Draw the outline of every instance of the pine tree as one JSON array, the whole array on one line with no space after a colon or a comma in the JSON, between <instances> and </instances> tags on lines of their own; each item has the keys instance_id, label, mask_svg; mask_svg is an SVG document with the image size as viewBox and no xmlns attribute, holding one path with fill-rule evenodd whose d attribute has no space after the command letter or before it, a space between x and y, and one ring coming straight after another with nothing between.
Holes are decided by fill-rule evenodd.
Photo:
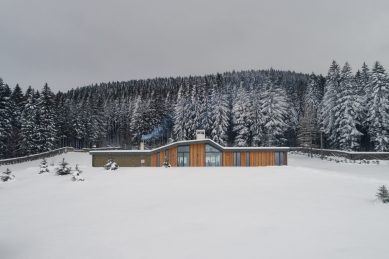
<instances>
[{"instance_id":1,"label":"pine tree","mask_svg":"<svg viewBox=\"0 0 389 259\"><path fill-rule=\"evenodd\" d=\"M48 164L46 158L44 158L41 162L40 167L39 174L46 173L50 172L48 168Z\"/></svg>"},{"instance_id":2,"label":"pine tree","mask_svg":"<svg viewBox=\"0 0 389 259\"><path fill-rule=\"evenodd\" d=\"M389 80L388 76L385 71L385 70L379 62L376 62L372 71L371 79L370 83L371 99L368 105L368 113L369 133L374 144L375 151L385 151L389 150Z\"/></svg>"},{"instance_id":3,"label":"pine tree","mask_svg":"<svg viewBox=\"0 0 389 259\"><path fill-rule=\"evenodd\" d=\"M69 164L65 161L64 157L63 159L59 164L60 167L56 168L56 171L57 175L66 175L71 173L71 168L67 166Z\"/></svg>"},{"instance_id":4,"label":"pine tree","mask_svg":"<svg viewBox=\"0 0 389 259\"><path fill-rule=\"evenodd\" d=\"M26 103L22 113L21 124L21 155L29 155L34 154L39 152L39 144L37 139L39 132L37 117L38 112L37 101L34 95L34 91L30 86L25 94L26 98Z\"/></svg>"},{"instance_id":5,"label":"pine tree","mask_svg":"<svg viewBox=\"0 0 389 259\"><path fill-rule=\"evenodd\" d=\"M41 138L40 148L39 152L44 152L52 150L57 147L57 137L56 133L57 133L55 122L54 104L54 95L46 83L41 92L40 99L38 105L40 114L40 118L39 131Z\"/></svg>"},{"instance_id":6,"label":"pine tree","mask_svg":"<svg viewBox=\"0 0 389 259\"><path fill-rule=\"evenodd\" d=\"M286 101L286 94L284 90L280 87L274 84L270 78L268 78L265 84L265 88L262 94L262 99L261 111L263 115L264 126L264 146L278 146L283 145L287 140L283 137L289 126L286 122L287 122L288 110L289 107Z\"/></svg>"},{"instance_id":7,"label":"pine tree","mask_svg":"<svg viewBox=\"0 0 389 259\"><path fill-rule=\"evenodd\" d=\"M339 143L339 148L342 150L349 151L356 150L359 146L359 139L362 134L357 129L357 125L360 124L358 120L358 113L361 109L353 76L351 72L351 68L347 62L346 62L341 72L341 77L339 90L338 90L336 106L334 108L335 111L336 109L334 125L336 129L337 134Z\"/></svg>"},{"instance_id":8,"label":"pine tree","mask_svg":"<svg viewBox=\"0 0 389 259\"><path fill-rule=\"evenodd\" d=\"M382 187L380 187L376 196L384 203L389 203L389 192L384 184Z\"/></svg>"},{"instance_id":9,"label":"pine tree","mask_svg":"<svg viewBox=\"0 0 389 259\"><path fill-rule=\"evenodd\" d=\"M340 68L336 61L333 61L331 66L328 72L328 75L326 80L325 91L320 107L321 112L320 113L320 119L322 122L324 131L331 143L331 147L338 148L339 139L339 135L335 127L335 123L336 115L334 115L338 112L335 108L338 102L338 95L340 80Z\"/></svg>"},{"instance_id":10,"label":"pine tree","mask_svg":"<svg viewBox=\"0 0 389 259\"><path fill-rule=\"evenodd\" d=\"M11 97L11 91L8 85L4 84L2 78L0 78L0 158L8 158L11 152L12 132L12 120L13 116L12 115L13 107Z\"/></svg>"},{"instance_id":11,"label":"pine tree","mask_svg":"<svg viewBox=\"0 0 389 259\"><path fill-rule=\"evenodd\" d=\"M81 171L78 167L78 163L72 173L73 175L72 180L75 181L83 181L85 180L81 175L83 171Z\"/></svg>"},{"instance_id":12,"label":"pine tree","mask_svg":"<svg viewBox=\"0 0 389 259\"><path fill-rule=\"evenodd\" d=\"M118 169L119 167L112 157L110 155L109 158L107 162L108 163L104 165L104 168L107 170L112 170L114 171Z\"/></svg>"},{"instance_id":13,"label":"pine tree","mask_svg":"<svg viewBox=\"0 0 389 259\"><path fill-rule=\"evenodd\" d=\"M15 178L15 176L11 174L13 172L8 169L10 168L7 168L5 172L4 171L2 177L1 175L1 180L4 182L11 180Z\"/></svg>"},{"instance_id":14,"label":"pine tree","mask_svg":"<svg viewBox=\"0 0 389 259\"><path fill-rule=\"evenodd\" d=\"M304 115L300 120L299 125L298 135L297 137L299 145L303 147L310 148L317 148L318 146L318 140L319 130L317 120L317 116L313 108L312 109L313 105L309 105L306 109Z\"/></svg>"},{"instance_id":15,"label":"pine tree","mask_svg":"<svg viewBox=\"0 0 389 259\"><path fill-rule=\"evenodd\" d=\"M223 146L227 146L227 142L228 138L227 131L229 124L228 117L229 109L227 99L225 95L220 92L215 92L212 97L212 120L214 124L210 125L211 131L210 138L217 143Z\"/></svg>"}]
</instances>

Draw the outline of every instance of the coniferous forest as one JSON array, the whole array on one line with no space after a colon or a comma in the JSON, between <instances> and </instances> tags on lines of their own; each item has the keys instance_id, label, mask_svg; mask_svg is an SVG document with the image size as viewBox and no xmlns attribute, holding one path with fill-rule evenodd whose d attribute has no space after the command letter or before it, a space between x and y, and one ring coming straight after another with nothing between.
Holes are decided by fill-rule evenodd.
<instances>
[{"instance_id":1,"label":"coniferous forest","mask_svg":"<svg viewBox=\"0 0 389 259\"><path fill-rule=\"evenodd\" d=\"M147 79L104 83L82 87L65 92L53 93L47 84L41 89L28 88L24 93L18 84L12 90L0 77L0 159L18 157L47 151L66 146L78 148L91 147L119 146L126 149L138 149L140 140L145 141L145 147L149 149L175 141L195 139L195 129L205 129L207 137L224 146L293 146L320 147L320 133L323 133L323 148L351 151L389 151L389 77L380 63L376 62L371 69L365 63L354 73L348 63L342 67L334 60L326 76L273 70L229 72L214 75Z\"/></svg>"}]
</instances>

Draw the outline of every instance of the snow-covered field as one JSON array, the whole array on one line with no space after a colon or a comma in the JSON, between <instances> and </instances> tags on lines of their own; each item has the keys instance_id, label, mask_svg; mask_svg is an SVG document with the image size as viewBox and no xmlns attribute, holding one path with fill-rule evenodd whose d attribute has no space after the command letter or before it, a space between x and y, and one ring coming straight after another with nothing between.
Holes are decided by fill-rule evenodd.
<instances>
[{"instance_id":1,"label":"snow-covered field","mask_svg":"<svg viewBox=\"0 0 389 259\"><path fill-rule=\"evenodd\" d=\"M56 158L56 165L64 156L73 168L78 163L86 182L71 182L71 176L56 176L50 166L51 173L38 175L39 161L10 166L17 179L0 184L0 258L40 258L116 258L294 258L389 258L389 247L387 238L389 231L389 204L374 204L376 190L383 185L389 186L389 164L373 165L339 164L299 155L289 155L289 166L284 167L198 168L122 168L113 172L91 167L91 156L83 153L70 153ZM1 166L0 172L4 172L7 166Z\"/></svg>"}]
</instances>

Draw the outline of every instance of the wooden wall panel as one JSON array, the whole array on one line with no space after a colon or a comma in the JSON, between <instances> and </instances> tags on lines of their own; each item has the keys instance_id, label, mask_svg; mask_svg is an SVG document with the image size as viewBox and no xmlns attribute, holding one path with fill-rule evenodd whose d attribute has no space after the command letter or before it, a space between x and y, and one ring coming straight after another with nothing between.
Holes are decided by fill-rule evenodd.
<instances>
[{"instance_id":1,"label":"wooden wall panel","mask_svg":"<svg viewBox=\"0 0 389 259\"><path fill-rule=\"evenodd\" d=\"M285 165L289 164L287 162L287 156L288 152L284 152L284 165Z\"/></svg>"},{"instance_id":2,"label":"wooden wall panel","mask_svg":"<svg viewBox=\"0 0 389 259\"><path fill-rule=\"evenodd\" d=\"M178 148L176 147L174 147L169 149L169 162L172 167L177 167L177 162Z\"/></svg>"},{"instance_id":3,"label":"wooden wall panel","mask_svg":"<svg viewBox=\"0 0 389 259\"><path fill-rule=\"evenodd\" d=\"M241 162L241 166L246 166L246 152L241 152L240 154Z\"/></svg>"},{"instance_id":4,"label":"wooden wall panel","mask_svg":"<svg viewBox=\"0 0 389 259\"><path fill-rule=\"evenodd\" d=\"M190 154L190 166L193 167L198 167L205 166L205 144L203 143L199 144L192 144L189 146Z\"/></svg>"},{"instance_id":5,"label":"wooden wall panel","mask_svg":"<svg viewBox=\"0 0 389 259\"><path fill-rule=\"evenodd\" d=\"M165 150L161 150L163 151L160 151L160 165L158 166L162 167L165 160L165 153L166 155Z\"/></svg>"},{"instance_id":6,"label":"wooden wall panel","mask_svg":"<svg viewBox=\"0 0 389 259\"><path fill-rule=\"evenodd\" d=\"M235 153L231 152L222 152L222 162L223 166L234 166L234 158L233 154Z\"/></svg>"},{"instance_id":7,"label":"wooden wall panel","mask_svg":"<svg viewBox=\"0 0 389 259\"><path fill-rule=\"evenodd\" d=\"M274 164L275 155L273 151L266 152L250 151L250 166L273 166Z\"/></svg>"},{"instance_id":8,"label":"wooden wall panel","mask_svg":"<svg viewBox=\"0 0 389 259\"><path fill-rule=\"evenodd\" d=\"M157 159L157 154L152 154L151 157L151 165L150 163L151 167L156 167Z\"/></svg>"}]
</instances>

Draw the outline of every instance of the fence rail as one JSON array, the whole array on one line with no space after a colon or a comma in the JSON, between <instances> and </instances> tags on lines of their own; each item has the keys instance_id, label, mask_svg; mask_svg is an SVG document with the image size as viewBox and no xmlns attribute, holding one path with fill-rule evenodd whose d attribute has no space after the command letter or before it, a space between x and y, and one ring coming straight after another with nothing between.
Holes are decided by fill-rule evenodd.
<instances>
[{"instance_id":1,"label":"fence rail","mask_svg":"<svg viewBox=\"0 0 389 259\"><path fill-rule=\"evenodd\" d=\"M341 157L346 158L352 160L364 160L362 159L369 160L389 160L389 152L350 152L333 150L329 150L323 149L322 152L323 156L330 156ZM315 154L320 155L321 153L321 149L312 149L300 147L292 147L291 146L290 151L299 151L305 153Z\"/></svg>"},{"instance_id":2,"label":"fence rail","mask_svg":"<svg viewBox=\"0 0 389 259\"><path fill-rule=\"evenodd\" d=\"M0 165L10 165L20 163L37 160L45 158L51 157L65 153L74 151L74 148L70 147L64 147L54 150L50 151L32 155L21 157L16 158L4 159L0 160Z\"/></svg>"}]
</instances>

